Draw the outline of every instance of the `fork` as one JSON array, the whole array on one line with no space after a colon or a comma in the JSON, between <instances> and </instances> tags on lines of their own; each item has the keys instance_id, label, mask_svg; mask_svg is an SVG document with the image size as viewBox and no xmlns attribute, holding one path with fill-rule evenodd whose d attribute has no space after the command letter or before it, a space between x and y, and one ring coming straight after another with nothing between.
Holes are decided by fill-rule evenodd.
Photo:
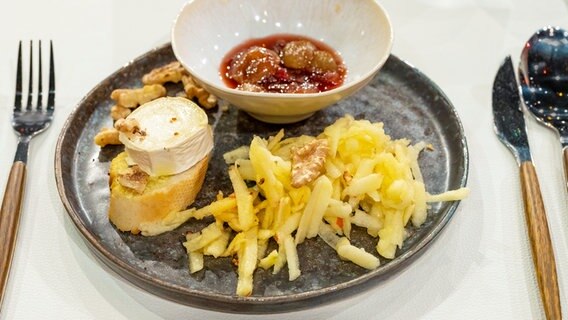
<instances>
[{"instance_id":1,"label":"fork","mask_svg":"<svg viewBox=\"0 0 568 320\"><path fill-rule=\"evenodd\" d=\"M30 40L30 59L28 92L26 105L22 106L22 43L20 40L18 48L18 55L16 81L15 99L11 121L12 126L18 137L18 144L13 164L8 178L0 212L0 307L1 309L15 246L20 216L25 181L29 142L35 136L48 128L53 118L55 97L55 81L54 68L53 45L50 40L50 57L49 62L50 66L47 96L47 106L43 106L41 41L39 41L39 54L37 95L36 106L33 108L33 42Z\"/></svg>"}]
</instances>

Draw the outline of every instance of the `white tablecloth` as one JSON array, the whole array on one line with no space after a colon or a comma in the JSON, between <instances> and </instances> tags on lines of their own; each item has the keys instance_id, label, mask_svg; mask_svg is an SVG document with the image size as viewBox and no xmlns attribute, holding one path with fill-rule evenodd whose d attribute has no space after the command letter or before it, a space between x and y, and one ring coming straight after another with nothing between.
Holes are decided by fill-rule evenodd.
<instances>
[{"instance_id":1,"label":"white tablecloth","mask_svg":"<svg viewBox=\"0 0 568 320\"><path fill-rule=\"evenodd\" d=\"M470 150L470 197L461 204L455 216L436 242L420 257L395 277L360 296L326 306L295 313L262 317L273 319L538 319L543 317L527 236L517 167L511 154L497 139L492 128L491 89L495 72L506 55L511 54L516 65L523 44L534 31L546 25L568 26L567 4L560 0L414 0L410 1L382 0L392 19L395 32L394 54L412 63L440 86L454 104L464 124ZM17 40L54 39L57 71L57 115L51 129L32 141L27 182L18 244L6 298L1 319L225 319L227 315L178 305L147 293L113 275L95 259L72 224L61 203L55 187L53 160L56 140L63 122L79 100L102 79L134 57L168 41L172 21L184 1L118 0L20 0L1 2L0 8L0 186L4 187L16 147L16 138L8 123L13 98ZM554 133L528 118L529 136L547 211L556 257L564 314L568 318L568 208L558 140ZM249 319L253 316L236 315L233 319Z\"/></svg>"}]
</instances>

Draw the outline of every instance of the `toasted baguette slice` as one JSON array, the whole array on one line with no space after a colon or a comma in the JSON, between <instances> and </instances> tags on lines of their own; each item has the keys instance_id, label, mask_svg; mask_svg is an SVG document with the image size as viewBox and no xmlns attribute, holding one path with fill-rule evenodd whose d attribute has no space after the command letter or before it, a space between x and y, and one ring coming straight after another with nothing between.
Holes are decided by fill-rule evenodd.
<instances>
[{"instance_id":1,"label":"toasted baguette slice","mask_svg":"<svg viewBox=\"0 0 568 320\"><path fill-rule=\"evenodd\" d=\"M120 184L118 180L119 173L128 168L126 160L127 154L123 152L113 159L110 166L110 186L111 192L109 214L110 221L121 231L129 231L134 234L140 233L140 224L158 222L170 213L179 211L184 209L192 203L202 187L209 160L209 155L189 169L178 174L166 176L150 177L145 189L141 194Z\"/></svg>"}]
</instances>

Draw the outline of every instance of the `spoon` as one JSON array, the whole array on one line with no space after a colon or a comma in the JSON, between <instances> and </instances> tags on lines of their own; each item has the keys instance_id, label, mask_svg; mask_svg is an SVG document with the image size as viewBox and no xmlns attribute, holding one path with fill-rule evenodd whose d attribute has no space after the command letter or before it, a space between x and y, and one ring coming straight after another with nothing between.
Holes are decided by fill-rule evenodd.
<instances>
[{"instance_id":1,"label":"spoon","mask_svg":"<svg viewBox=\"0 0 568 320\"><path fill-rule=\"evenodd\" d=\"M521 54L521 60L519 68L519 75L523 100L528 109L540 123L555 130L559 136L562 149L565 179L565 185L568 181L568 32L561 28L549 26L537 31L527 42Z\"/></svg>"}]
</instances>

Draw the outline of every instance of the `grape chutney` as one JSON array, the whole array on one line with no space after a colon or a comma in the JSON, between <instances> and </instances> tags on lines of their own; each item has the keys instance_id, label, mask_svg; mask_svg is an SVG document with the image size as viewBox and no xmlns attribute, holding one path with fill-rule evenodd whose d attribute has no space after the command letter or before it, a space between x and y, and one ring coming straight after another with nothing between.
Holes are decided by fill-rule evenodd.
<instances>
[{"instance_id":1,"label":"grape chutney","mask_svg":"<svg viewBox=\"0 0 568 320\"><path fill-rule=\"evenodd\" d=\"M280 93L315 93L327 91L342 85L347 70L339 54L329 46L320 41L303 36L288 34L276 34L267 37L251 39L244 42L228 52L221 62L220 73L224 82L228 87L246 91Z\"/></svg>"}]
</instances>

